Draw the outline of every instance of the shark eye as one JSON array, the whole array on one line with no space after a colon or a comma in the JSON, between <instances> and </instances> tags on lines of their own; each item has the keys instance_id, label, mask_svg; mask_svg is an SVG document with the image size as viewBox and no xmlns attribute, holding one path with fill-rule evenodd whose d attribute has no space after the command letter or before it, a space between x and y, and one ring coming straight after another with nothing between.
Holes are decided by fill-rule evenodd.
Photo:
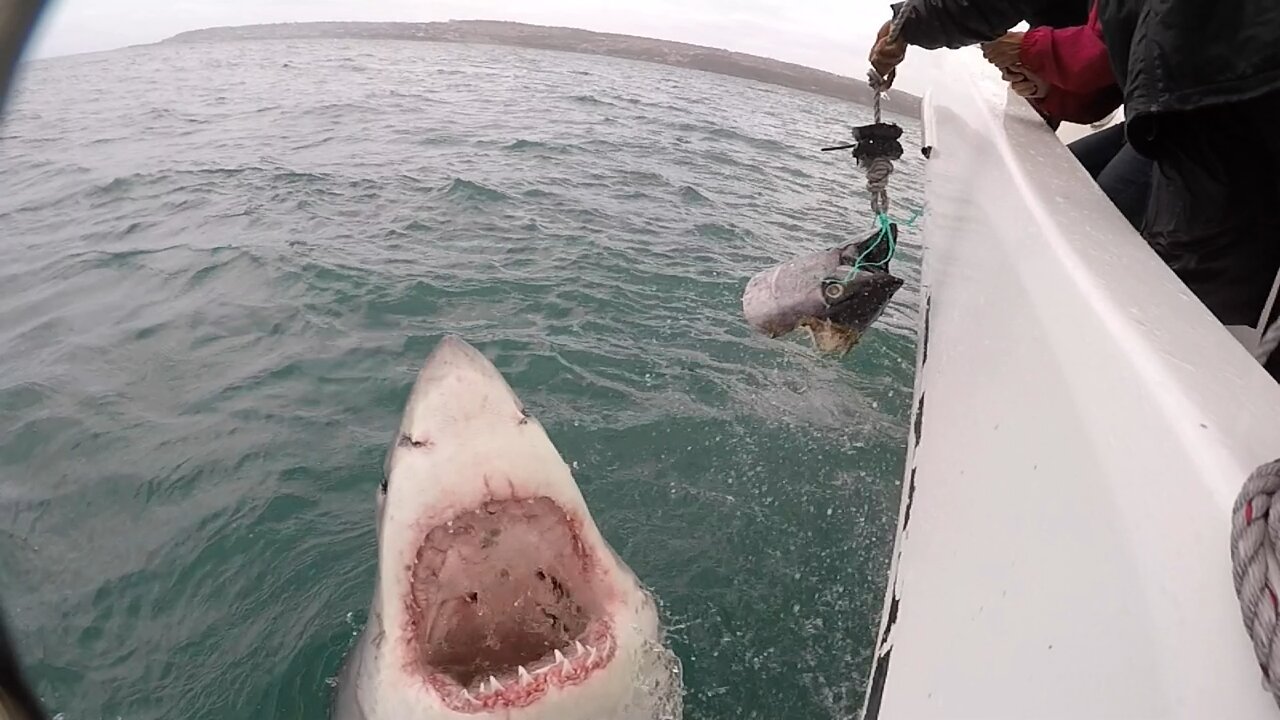
<instances>
[{"instance_id":1,"label":"shark eye","mask_svg":"<svg viewBox=\"0 0 1280 720\"><path fill-rule=\"evenodd\" d=\"M380 490L383 495L387 494L393 456L397 444L393 442L385 455L380 482Z\"/></svg>"}]
</instances>

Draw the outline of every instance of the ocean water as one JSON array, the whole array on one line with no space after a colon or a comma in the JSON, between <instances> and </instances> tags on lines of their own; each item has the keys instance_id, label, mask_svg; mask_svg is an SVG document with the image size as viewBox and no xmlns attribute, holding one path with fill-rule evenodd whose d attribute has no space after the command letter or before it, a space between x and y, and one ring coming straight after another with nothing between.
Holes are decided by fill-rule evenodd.
<instances>
[{"instance_id":1,"label":"ocean water","mask_svg":"<svg viewBox=\"0 0 1280 720\"><path fill-rule=\"evenodd\" d=\"M570 462L602 532L657 596L686 675L686 719L850 719L861 705L892 544L911 393L918 278L918 237L907 230L894 271L908 281L878 325L845 360L817 356L800 337L774 341L751 334L740 317L740 289L757 269L870 232L862 176L848 158L817 152L869 118L867 108L757 83L654 65L558 53L420 43L315 41L153 46L29 65L0 134L0 590L39 694L65 720L325 718L338 666L364 620L375 574L374 499L383 455L417 367L441 334L461 333L494 360ZM915 124L901 118L910 146L890 189L905 208L922 202Z\"/></svg>"}]
</instances>

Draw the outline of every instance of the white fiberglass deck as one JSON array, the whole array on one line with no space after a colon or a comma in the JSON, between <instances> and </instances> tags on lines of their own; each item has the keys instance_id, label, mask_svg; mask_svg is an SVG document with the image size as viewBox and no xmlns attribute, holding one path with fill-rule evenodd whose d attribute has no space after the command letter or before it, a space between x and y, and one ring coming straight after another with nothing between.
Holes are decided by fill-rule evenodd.
<instances>
[{"instance_id":1,"label":"white fiberglass deck","mask_svg":"<svg viewBox=\"0 0 1280 720\"><path fill-rule=\"evenodd\" d=\"M1276 720L1280 711L1262 687L1233 589L1228 544L1231 506L1244 479L1257 465L1280 457L1280 388L1168 270L1117 212L1042 121L969 52L956 54L961 70L937 85L926 102L926 140L933 148L928 174L919 367L899 535L865 713L884 720L942 718L1216 718Z\"/></svg>"}]
</instances>

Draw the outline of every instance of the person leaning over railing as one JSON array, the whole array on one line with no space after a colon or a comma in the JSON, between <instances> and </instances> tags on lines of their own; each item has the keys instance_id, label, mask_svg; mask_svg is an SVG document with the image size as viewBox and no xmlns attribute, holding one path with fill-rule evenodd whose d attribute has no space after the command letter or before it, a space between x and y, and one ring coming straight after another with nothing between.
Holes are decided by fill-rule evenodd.
<instances>
[{"instance_id":1,"label":"person leaning over railing","mask_svg":"<svg viewBox=\"0 0 1280 720\"><path fill-rule=\"evenodd\" d=\"M886 22L879 31L871 53L871 64L891 85L898 64L902 62L908 45L929 49L958 48L992 41L1002 36L1021 21L1033 26L1064 28L1086 24L1093 0L911 0L891 4L893 16L898 22L897 36L890 38L892 22Z\"/></svg>"},{"instance_id":2,"label":"person leaning over railing","mask_svg":"<svg viewBox=\"0 0 1280 720\"><path fill-rule=\"evenodd\" d=\"M1099 17L1115 75L1123 87L1128 139L1137 151L1154 160L1157 168L1143 235L1191 289L1225 325L1246 327L1261 338L1262 314L1280 272L1280 137L1276 130L1280 115L1280 1L1224 2L1217 0L1099 0ZM1280 380L1280 359L1260 358ZM1261 340L1249 348L1260 355Z\"/></svg>"},{"instance_id":3,"label":"person leaning over railing","mask_svg":"<svg viewBox=\"0 0 1280 720\"><path fill-rule=\"evenodd\" d=\"M1226 2L1219 0L1098 0L1097 16L1112 70L1124 98L1126 139L1135 152L1155 162L1150 197L1142 224L1142 236L1206 307L1225 325L1231 327L1274 377L1280 378L1280 358L1266 357L1263 330L1267 302L1280 279L1280 134L1274 131L1280 112L1280 1ZM1072 0L1034 3L1015 0L913 0L893 6L899 33L891 38L889 22L882 27L869 57L876 71L891 81L910 44L928 48L955 47L994 40L1011 27L1023 6L1068 13L1077 7ZM1023 12L1030 24L1060 27L1087 24L1087 19L1068 23L1040 22ZM1007 21L1008 25L989 37L982 36Z\"/></svg>"},{"instance_id":4,"label":"person leaning over railing","mask_svg":"<svg viewBox=\"0 0 1280 720\"><path fill-rule=\"evenodd\" d=\"M1121 105L1123 97L1115 78L1104 42L1095 4L1086 24L1067 28L1035 27L1026 32L1011 32L983 46L984 56L1001 71L1016 93L1024 97L1053 125L1063 122L1090 124L1103 120ZM1073 142L1068 147L1135 229L1141 230L1151 191L1153 164L1134 150L1126 141L1122 122Z\"/></svg>"},{"instance_id":5,"label":"person leaning over railing","mask_svg":"<svg viewBox=\"0 0 1280 720\"><path fill-rule=\"evenodd\" d=\"M917 45L925 48L958 47L980 43L1016 93L1028 99L1054 127L1063 122L1087 124L1101 120L1121 105L1123 97L1111 68L1098 21L1096 4L1091 0L914 0L892 6L899 26L896 37L890 38L891 21L882 27L869 57L874 68L891 83L898 64L904 59L907 45ZM1123 126L1096 133L1073 143L1068 147L1135 229L1141 229L1150 191L1152 164L1125 144ZM1008 28L1024 20L1034 27L1027 33L1009 33Z\"/></svg>"}]
</instances>

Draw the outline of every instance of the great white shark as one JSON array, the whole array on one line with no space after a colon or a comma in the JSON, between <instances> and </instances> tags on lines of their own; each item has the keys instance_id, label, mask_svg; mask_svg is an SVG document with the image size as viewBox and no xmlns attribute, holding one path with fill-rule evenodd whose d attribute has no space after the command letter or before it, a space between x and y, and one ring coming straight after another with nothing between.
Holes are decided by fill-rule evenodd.
<instances>
[{"instance_id":1,"label":"great white shark","mask_svg":"<svg viewBox=\"0 0 1280 720\"><path fill-rule=\"evenodd\" d=\"M440 342L420 370L387 455L377 499L378 573L368 620L339 677L333 718L348 720L679 720L682 712L679 660L665 645L654 599L602 537L568 468L537 420L530 416L498 370L477 349L451 335Z\"/></svg>"}]
</instances>

